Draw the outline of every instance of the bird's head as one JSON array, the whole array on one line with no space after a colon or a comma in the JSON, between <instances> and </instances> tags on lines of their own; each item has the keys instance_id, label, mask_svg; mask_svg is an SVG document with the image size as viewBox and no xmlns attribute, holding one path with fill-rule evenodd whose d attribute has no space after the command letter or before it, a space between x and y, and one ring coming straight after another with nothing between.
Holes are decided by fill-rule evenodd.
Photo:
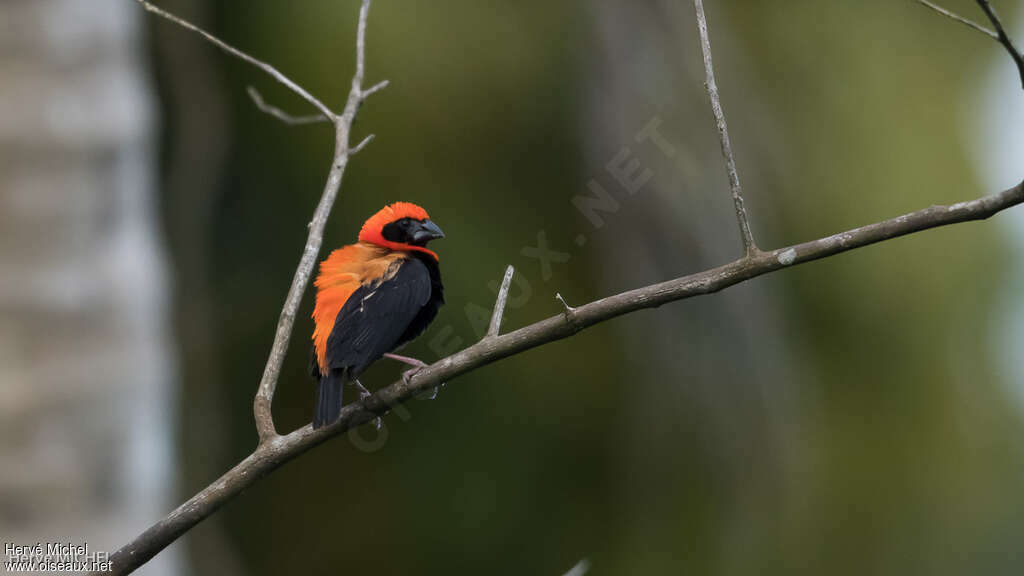
<instances>
[{"instance_id":1,"label":"bird's head","mask_svg":"<svg viewBox=\"0 0 1024 576\"><path fill-rule=\"evenodd\" d=\"M383 208L366 221L360 232L358 241L370 243L393 250L416 251L428 254L437 259L437 255L425 247L430 240L443 238L444 234L438 226L430 220L426 211L418 205L404 202L397 202Z\"/></svg>"}]
</instances>

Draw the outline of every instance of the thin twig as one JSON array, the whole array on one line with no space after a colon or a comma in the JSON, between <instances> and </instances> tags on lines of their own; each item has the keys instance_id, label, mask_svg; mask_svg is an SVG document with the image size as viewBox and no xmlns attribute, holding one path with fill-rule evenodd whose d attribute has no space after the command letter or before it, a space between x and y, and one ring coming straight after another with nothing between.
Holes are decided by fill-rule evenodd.
<instances>
[{"instance_id":1,"label":"thin twig","mask_svg":"<svg viewBox=\"0 0 1024 576\"><path fill-rule=\"evenodd\" d=\"M1024 88L1024 57L1011 40L1006 32L1002 22L988 0L977 0L978 4L986 14L996 31L998 40L1010 55L1017 67L1022 84L1022 88Z\"/></svg>"},{"instance_id":2,"label":"thin twig","mask_svg":"<svg viewBox=\"0 0 1024 576\"><path fill-rule=\"evenodd\" d=\"M211 43L228 53L259 68L314 106L325 116L333 120L337 116L322 102L271 65L237 49L207 32L185 20L161 9L146 0L136 0L148 11L164 18L198 34Z\"/></svg>"},{"instance_id":3,"label":"thin twig","mask_svg":"<svg viewBox=\"0 0 1024 576\"><path fill-rule=\"evenodd\" d=\"M714 74L711 49L705 15L702 0L694 0L697 21L700 37L703 60L706 76L705 85L710 101L719 134L722 154L725 160L736 216L741 232L744 248L747 255L753 255L759 252L753 237L745 207L734 155L731 146L726 121L720 100Z\"/></svg>"},{"instance_id":4,"label":"thin twig","mask_svg":"<svg viewBox=\"0 0 1024 576\"><path fill-rule=\"evenodd\" d=\"M994 31L931 2L927 0L915 0L920 4L927 7L940 14L982 33L999 42L1005 49L1017 67L1023 89L1024 87L1024 56L1011 40L1006 32L1001 20L988 0L976 0L979 5L995 28Z\"/></svg>"},{"instance_id":5,"label":"thin twig","mask_svg":"<svg viewBox=\"0 0 1024 576\"><path fill-rule=\"evenodd\" d=\"M290 126L311 124L316 123L331 122L331 119L321 114L298 116L292 115L266 102L258 91L253 86L247 86L247 92L251 99L259 110L278 119L282 122Z\"/></svg>"},{"instance_id":6,"label":"thin twig","mask_svg":"<svg viewBox=\"0 0 1024 576\"><path fill-rule=\"evenodd\" d=\"M504 311L506 307L511 282L514 272L514 267L510 264L506 270L501 284L498 293L486 337L490 337L497 336L500 331L500 327Z\"/></svg>"},{"instance_id":7,"label":"thin twig","mask_svg":"<svg viewBox=\"0 0 1024 576\"><path fill-rule=\"evenodd\" d=\"M316 446L355 427L384 415L394 408L441 384L486 365L557 340L565 339L590 326L643 309L655 308L668 303L714 293L753 278L795 265L824 258L883 241L956 223L986 219L997 213L1024 202L1024 183L994 195L948 206L936 206L805 243L741 258L722 266L665 282L625 292L573 308L560 298L570 315L562 313L508 333L481 341L384 388L365 399L344 406L335 424L314 430L310 425L260 444L255 452L111 556L113 571L105 574L127 574L133 570L262 477Z\"/></svg>"},{"instance_id":8,"label":"thin twig","mask_svg":"<svg viewBox=\"0 0 1024 576\"><path fill-rule=\"evenodd\" d=\"M574 313L576 309L568 304L564 297L560 293L556 293L555 297L561 304L563 308L563 312L568 315Z\"/></svg>"},{"instance_id":9,"label":"thin twig","mask_svg":"<svg viewBox=\"0 0 1024 576\"><path fill-rule=\"evenodd\" d=\"M364 99L377 92L385 88L389 85L389 80L384 80L367 89L362 92L362 96Z\"/></svg>"},{"instance_id":10,"label":"thin twig","mask_svg":"<svg viewBox=\"0 0 1024 576\"><path fill-rule=\"evenodd\" d=\"M564 576L584 576L589 571L590 567L590 562L588 558L582 558L569 571L564 574Z\"/></svg>"},{"instance_id":11,"label":"thin twig","mask_svg":"<svg viewBox=\"0 0 1024 576\"><path fill-rule=\"evenodd\" d=\"M562 316L571 329L575 332L584 328L584 326L578 321L577 308L569 305L565 299L560 293L556 293L555 297L561 304L563 308L563 312ZM748 257L751 255L748 252Z\"/></svg>"},{"instance_id":12,"label":"thin twig","mask_svg":"<svg viewBox=\"0 0 1024 576\"><path fill-rule=\"evenodd\" d=\"M369 134L367 136L348 152L349 156L352 156L358 153L368 144L375 138L375 134Z\"/></svg>"},{"instance_id":13,"label":"thin twig","mask_svg":"<svg viewBox=\"0 0 1024 576\"><path fill-rule=\"evenodd\" d=\"M931 9L936 12L953 20L963 24L973 29L989 36L997 41L999 37L997 33L973 21L948 10L927 0L915 0L920 4Z\"/></svg>"}]
</instances>

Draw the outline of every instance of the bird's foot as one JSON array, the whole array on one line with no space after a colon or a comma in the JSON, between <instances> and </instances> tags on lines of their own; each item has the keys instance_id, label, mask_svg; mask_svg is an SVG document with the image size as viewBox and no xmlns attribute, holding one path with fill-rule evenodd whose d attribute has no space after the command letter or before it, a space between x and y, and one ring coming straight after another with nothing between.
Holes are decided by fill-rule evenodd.
<instances>
[{"instance_id":1,"label":"bird's foot","mask_svg":"<svg viewBox=\"0 0 1024 576\"><path fill-rule=\"evenodd\" d=\"M428 367L428 364L418 359L386 352L383 356L396 361L404 363L414 367L402 373L402 379L405 384L409 386L411 377L423 368ZM429 393L419 397L431 400L435 399L438 393L439 388L446 385L442 382L439 386L432 388Z\"/></svg>"},{"instance_id":2,"label":"bird's foot","mask_svg":"<svg viewBox=\"0 0 1024 576\"><path fill-rule=\"evenodd\" d=\"M444 387L447 384L443 382L427 391L421 393L416 397L420 399L431 400L436 399L440 388ZM413 368L402 373L403 382L409 386L411 377L420 371L423 368Z\"/></svg>"},{"instance_id":3,"label":"bird's foot","mask_svg":"<svg viewBox=\"0 0 1024 576\"><path fill-rule=\"evenodd\" d=\"M436 386L429 390L429 392L424 392L416 396L421 399L433 400L437 397L439 389L445 386L444 381L438 386ZM413 368L402 372L402 380L406 385L410 385L410 379L424 367L415 367Z\"/></svg>"},{"instance_id":4,"label":"bird's foot","mask_svg":"<svg viewBox=\"0 0 1024 576\"><path fill-rule=\"evenodd\" d=\"M364 387L358 379L353 379L353 385L359 390L360 396L360 401L363 401L371 396L372 394L368 389ZM382 426L382 420L380 416L375 418L374 423L377 430L380 430Z\"/></svg>"}]
</instances>

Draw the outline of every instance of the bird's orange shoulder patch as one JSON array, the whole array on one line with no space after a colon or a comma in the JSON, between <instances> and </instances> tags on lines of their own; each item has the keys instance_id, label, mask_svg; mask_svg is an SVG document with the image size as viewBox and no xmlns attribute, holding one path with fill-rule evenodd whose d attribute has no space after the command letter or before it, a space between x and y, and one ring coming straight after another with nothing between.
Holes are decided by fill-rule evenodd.
<instances>
[{"instance_id":1,"label":"bird's orange shoulder patch","mask_svg":"<svg viewBox=\"0 0 1024 576\"><path fill-rule=\"evenodd\" d=\"M313 340L317 363L323 375L327 372L326 352L327 342L336 322L338 315L351 295L362 285L378 283L393 275L396 269L393 265L406 255L376 245L360 242L334 251L321 263L319 274L314 283L317 289L315 306L312 316L315 324Z\"/></svg>"}]
</instances>

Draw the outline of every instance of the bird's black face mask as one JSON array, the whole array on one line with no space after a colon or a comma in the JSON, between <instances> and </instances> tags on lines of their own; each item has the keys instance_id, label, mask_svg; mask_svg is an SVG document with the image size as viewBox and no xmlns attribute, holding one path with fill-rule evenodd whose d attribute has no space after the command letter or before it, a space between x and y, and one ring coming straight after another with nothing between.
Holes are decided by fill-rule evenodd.
<instances>
[{"instance_id":1,"label":"bird's black face mask","mask_svg":"<svg viewBox=\"0 0 1024 576\"><path fill-rule=\"evenodd\" d=\"M382 235L387 241L418 246L424 246L431 240L445 237L442 231L432 220L418 220L411 218L403 218L383 226Z\"/></svg>"}]
</instances>

